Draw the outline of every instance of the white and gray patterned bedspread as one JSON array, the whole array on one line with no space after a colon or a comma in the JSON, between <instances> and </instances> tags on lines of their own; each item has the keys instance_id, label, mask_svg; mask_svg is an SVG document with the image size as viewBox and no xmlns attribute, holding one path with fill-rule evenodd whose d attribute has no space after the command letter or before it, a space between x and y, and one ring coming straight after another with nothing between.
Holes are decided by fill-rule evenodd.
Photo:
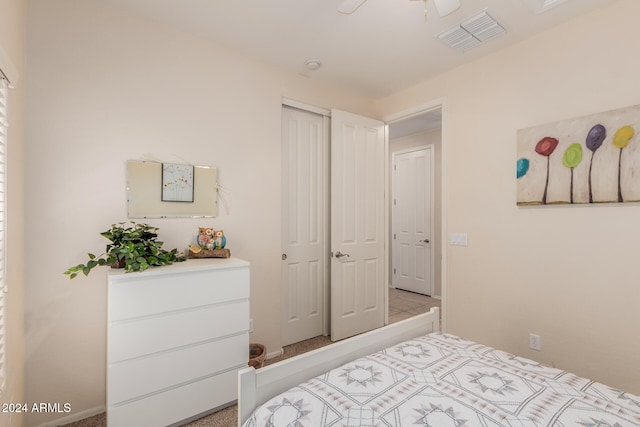
<instances>
[{"instance_id":1,"label":"white and gray patterned bedspread","mask_svg":"<svg viewBox=\"0 0 640 427\"><path fill-rule=\"evenodd\" d=\"M244 427L394 426L471 427L479 426L534 427L540 426L613 427L640 426L640 397L617 390L572 374L447 334L434 333L384 350L346 364L293 388L262 405L245 423Z\"/></svg>"}]
</instances>

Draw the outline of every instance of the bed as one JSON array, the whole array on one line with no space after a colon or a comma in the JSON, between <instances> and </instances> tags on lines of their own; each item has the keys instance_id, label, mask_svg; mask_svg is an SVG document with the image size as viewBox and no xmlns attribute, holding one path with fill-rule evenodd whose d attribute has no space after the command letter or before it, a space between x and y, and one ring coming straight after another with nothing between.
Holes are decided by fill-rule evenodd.
<instances>
[{"instance_id":1,"label":"bed","mask_svg":"<svg viewBox=\"0 0 640 427\"><path fill-rule=\"evenodd\" d=\"M640 397L580 377L569 372L547 366L449 334L438 332L439 309L434 309L429 313L370 332L258 370L248 368L239 373L239 426L250 427L381 426L486 426L531 427L539 426L614 427L640 426Z\"/></svg>"}]
</instances>

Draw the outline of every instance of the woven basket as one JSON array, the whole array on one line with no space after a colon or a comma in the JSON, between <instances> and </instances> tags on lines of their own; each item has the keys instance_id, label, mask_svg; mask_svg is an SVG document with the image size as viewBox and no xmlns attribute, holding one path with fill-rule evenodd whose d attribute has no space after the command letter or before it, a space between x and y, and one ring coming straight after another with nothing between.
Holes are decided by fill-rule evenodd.
<instances>
[{"instance_id":1,"label":"woven basket","mask_svg":"<svg viewBox=\"0 0 640 427\"><path fill-rule=\"evenodd\" d=\"M264 345L255 343L250 343L249 348L250 346L250 357L248 365L256 369L261 368L264 364L266 356L266 349Z\"/></svg>"}]
</instances>

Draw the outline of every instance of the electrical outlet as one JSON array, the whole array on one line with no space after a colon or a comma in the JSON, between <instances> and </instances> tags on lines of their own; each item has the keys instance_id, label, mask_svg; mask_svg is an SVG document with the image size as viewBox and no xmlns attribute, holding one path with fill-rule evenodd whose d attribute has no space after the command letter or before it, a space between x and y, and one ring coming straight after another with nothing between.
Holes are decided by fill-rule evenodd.
<instances>
[{"instance_id":1,"label":"electrical outlet","mask_svg":"<svg viewBox=\"0 0 640 427\"><path fill-rule=\"evenodd\" d=\"M541 350L541 338L540 336L536 334L530 333L529 336L529 345L531 349L539 351Z\"/></svg>"},{"instance_id":2,"label":"electrical outlet","mask_svg":"<svg viewBox=\"0 0 640 427\"><path fill-rule=\"evenodd\" d=\"M253 319L250 319L249 322L249 332L253 332L254 328L254 326Z\"/></svg>"}]
</instances>

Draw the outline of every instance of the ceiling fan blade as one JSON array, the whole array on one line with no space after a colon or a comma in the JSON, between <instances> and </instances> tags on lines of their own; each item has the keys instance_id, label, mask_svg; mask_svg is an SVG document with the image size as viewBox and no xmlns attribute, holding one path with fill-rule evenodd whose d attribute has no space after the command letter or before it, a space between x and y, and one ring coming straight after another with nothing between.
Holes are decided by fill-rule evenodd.
<instances>
[{"instance_id":1,"label":"ceiling fan blade","mask_svg":"<svg viewBox=\"0 0 640 427\"><path fill-rule=\"evenodd\" d=\"M453 12L459 8L461 4L459 0L433 0L439 15L442 17L447 15Z\"/></svg>"},{"instance_id":2,"label":"ceiling fan blade","mask_svg":"<svg viewBox=\"0 0 640 427\"><path fill-rule=\"evenodd\" d=\"M366 0L342 0L342 1L338 7L338 12L345 14L351 14L357 10Z\"/></svg>"}]
</instances>

